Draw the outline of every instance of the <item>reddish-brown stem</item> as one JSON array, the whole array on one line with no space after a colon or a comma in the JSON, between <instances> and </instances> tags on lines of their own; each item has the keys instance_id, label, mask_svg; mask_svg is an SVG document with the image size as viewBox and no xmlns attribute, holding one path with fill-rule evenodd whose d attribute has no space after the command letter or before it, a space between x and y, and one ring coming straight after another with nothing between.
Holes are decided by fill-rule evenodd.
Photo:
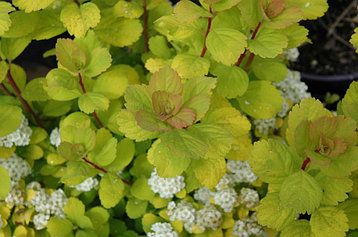
<instances>
[{"instance_id":1,"label":"reddish-brown stem","mask_svg":"<svg viewBox=\"0 0 358 237\"><path fill-rule=\"evenodd\" d=\"M32 115L38 125L46 131L46 129L43 124L39 117L38 117L25 99L21 96L21 92L16 83L12 77L10 73L10 70L8 70L7 75L8 82L13 89L15 93L21 102L24 106L25 110Z\"/></svg>"},{"instance_id":2,"label":"reddish-brown stem","mask_svg":"<svg viewBox=\"0 0 358 237\"><path fill-rule=\"evenodd\" d=\"M311 160L308 156L303 162L302 167L301 165L301 170L305 170L306 166L311 162Z\"/></svg>"},{"instance_id":3,"label":"reddish-brown stem","mask_svg":"<svg viewBox=\"0 0 358 237\"><path fill-rule=\"evenodd\" d=\"M143 36L144 40L145 52L149 52L149 44L148 27L148 19L147 4L146 0L143 0L143 11L144 9L143 16Z\"/></svg>"},{"instance_id":4,"label":"reddish-brown stem","mask_svg":"<svg viewBox=\"0 0 358 237\"><path fill-rule=\"evenodd\" d=\"M74 1L77 5L81 5L80 4L78 0L74 0Z\"/></svg>"},{"instance_id":5,"label":"reddish-brown stem","mask_svg":"<svg viewBox=\"0 0 358 237\"><path fill-rule=\"evenodd\" d=\"M98 166L94 163L90 161L84 157L81 158L87 163L94 167L96 169L101 171L106 174L107 173L109 172L103 168ZM133 185L132 183L122 178L121 177L122 182L123 182L131 186Z\"/></svg>"},{"instance_id":6,"label":"reddish-brown stem","mask_svg":"<svg viewBox=\"0 0 358 237\"><path fill-rule=\"evenodd\" d=\"M81 74L79 73L78 72L79 79L79 83L84 94L86 94L86 90L84 85L83 82L83 78ZM102 128L104 127L100 120L99 119L95 111L93 112L93 116L97 122L100 127Z\"/></svg>"},{"instance_id":7,"label":"reddish-brown stem","mask_svg":"<svg viewBox=\"0 0 358 237\"><path fill-rule=\"evenodd\" d=\"M240 66L247 52L247 49L245 49L245 50L240 56L236 64L236 66ZM261 22L259 22L253 33L250 38L252 41L255 38L261 25ZM251 63L250 61L250 65L248 62L247 64L248 66L248 63L250 67ZM248 69L247 65L246 67ZM251 53L250 56L251 58Z\"/></svg>"},{"instance_id":8,"label":"reddish-brown stem","mask_svg":"<svg viewBox=\"0 0 358 237\"><path fill-rule=\"evenodd\" d=\"M5 87L3 83L0 83L0 87L2 91L4 94L9 96L13 96L13 94Z\"/></svg>"},{"instance_id":9,"label":"reddish-brown stem","mask_svg":"<svg viewBox=\"0 0 358 237\"><path fill-rule=\"evenodd\" d=\"M250 67L255 56L255 54L254 53L250 53L250 54L249 58L245 67L245 71L248 71L249 67Z\"/></svg>"},{"instance_id":10,"label":"reddish-brown stem","mask_svg":"<svg viewBox=\"0 0 358 237\"><path fill-rule=\"evenodd\" d=\"M204 36L204 44L202 52L200 56L200 57L204 57L207 50L206 44L206 40L209 33L211 29L211 26L213 17L209 17L208 20L208 24L206 34ZM213 13L212 8L212 7L211 5L209 9L210 13Z\"/></svg>"}]
</instances>

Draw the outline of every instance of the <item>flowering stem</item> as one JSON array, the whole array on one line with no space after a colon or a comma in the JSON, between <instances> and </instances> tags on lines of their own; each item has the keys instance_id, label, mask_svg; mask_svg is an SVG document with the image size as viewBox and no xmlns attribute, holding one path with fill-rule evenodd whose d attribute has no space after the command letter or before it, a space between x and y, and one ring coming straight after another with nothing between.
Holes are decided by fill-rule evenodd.
<instances>
[{"instance_id":1,"label":"flowering stem","mask_svg":"<svg viewBox=\"0 0 358 237\"><path fill-rule=\"evenodd\" d=\"M311 162L311 160L308 156L303 162L302 167L301 165L301 170L305 170L306 166Z\"/></svg>"},{"instance_id":2,"label":"flowering stem","mask_svg":"<svg viewBox=\"0 0 358 237\"><path fill-rule=\"evenodd\" d=\"M26 111L32 115L38 125L46 131L46 129L43 124L39 117L38 117L25 99L21 96L21 92L16 83L12 77L10 73L10 68L7 73L7 76L8 82L13 89L15 93L23 105Z\"/></svg>"},{"instance_id":3,"label":"flowering stem","mask_svg":"<svg viewBox=\"0 0 358 237\"><path fill-rule=\"evenodd\" d=\"M9 96L13 96L13 94L5 87L3 83L0 83L0 87L2 91L4 94Z\"/></svg>"},{"instance_id":4,"label":"flowering stem","mask_svg":"<svg viewBox=\"0 0 358 237\"><path fill-rule=\"evenodd\" d=\"M86 90L84 85L83 82L83 78L81 74L79 73L78 72L79 79L79 83L81 87L84 94L86 94ZM100 120L99 119L95 111L93 112L93 116L97 122L101 129L102 128L104 127Z\"/></svg>"},{"instance_id":5,"label":"flowering stem","mask_svg":"<svg viewBox=\"0 0 358 237\"><path fill-rule=\"evenodd\" d=\"M211 25L212 23L213 17L209 17L208 20L208 24L206 33L204 37L204 46L201 54L200 57L204 57L207 50L206 44L206 40L209 33L211 29ZM209 9L210 13L213 13L212 8L212 6L210 6Z\"/></svg>"},{"instance_id":6,"label":"flowering stem","mask_svg":"<svg viewBox=\"0 0 358 237\"><path fill-rule=\"evenodd\" d=\"M106 174L107 173L109 172L103 168L102 168L98 166L94 163L90 161L84 157L81 158L87 163L94 167L96 169L101 171ZM121 177L122 182L123 182L131 186L133 185L132 183L122 178Z\"/></svg>"},{"instance_id":7,"label":"flowering stem","mask_svg":"<svg viewBox=\"0 0 358 237\"><path fill-rule=\"evenodd\" d=\"M240 56L236 64L236 66L240 66L247 52L247 49L245 49L245 50ZM250 38L252 41L255 38L262 23L260 22L262 21L260 21L254 31ZM246 63L250 65L249 66L250 66L253 59L254 56L252 56L252 60L251 60L250 64L248 63ZM248 68L248 66L246 66L247 70ZM250 56L251 58L251 53Z\"/></svg>"},{"instance_id":8,"label":"flowering stem","mask_svg":"<svg viewBox=\"0 0 358 237\"><path fill-rule=\"evenodd\" d=\"M148 19L147 4L146 0L143 0L143 11L144 9L143 16L143 36L144 40L145 52L149 52L149 44L148 27Z\"/></svg>"}]
</instances>

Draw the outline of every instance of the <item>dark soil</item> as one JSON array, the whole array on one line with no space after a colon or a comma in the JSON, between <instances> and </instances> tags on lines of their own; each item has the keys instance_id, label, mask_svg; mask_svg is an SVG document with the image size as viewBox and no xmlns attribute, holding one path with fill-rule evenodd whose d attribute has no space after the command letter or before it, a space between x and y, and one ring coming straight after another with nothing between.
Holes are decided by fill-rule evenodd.
<instances>
[{"instance_id":1,"label":"dark soil","mask_svg":"<svg viewBox=\"0 0 358 237\"><path fill-rule=\"evenodd\" d=\"M358 0L328 0L329 6L330 6L324 17L314 21L305 21L301 23L304 26L309 30L309 37L312 41L313 44L305 44L299 48L300 56L297 62L291 65L294 69L305 73L323 75L343 75L358 72L358 55L353 47L349 42L349 40L354 31L354 28L358 26Z\"/></svg>"}]
</instances>

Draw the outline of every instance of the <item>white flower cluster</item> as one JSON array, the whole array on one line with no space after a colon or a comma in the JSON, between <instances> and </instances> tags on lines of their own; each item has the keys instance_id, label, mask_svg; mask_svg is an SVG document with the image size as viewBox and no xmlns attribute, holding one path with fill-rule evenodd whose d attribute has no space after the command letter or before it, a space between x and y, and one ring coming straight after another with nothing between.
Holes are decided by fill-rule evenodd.
<instances>
[{"instance_id":1,"label":"white flower cluster","mask_svg":"<svg viewBox=\"0 0 358 237\"><path fill-rule=\"evenodd\" d=\"M298 58L300 54L297 48L293 48L283 51L283 53L282 53L288 61L292 61L293 62L297 61L297 57Z\"/></svg>"},{"instance_id":2,"label":"white flower cluster","mask_svg":"<svg viewBox=\"0 0 358 237\"><path fill-rule=\"evenodd\" d=\"M219 182L215 187L215 189L219 191L224 189L228 187L232 187L234 184L234 180L231 174L225 173L222 178L221 178Z\"/></svg>"},{"instance_id":3,"label":"white flower cluster","mask_svg":"<svg viewBox=\"0 0 358 237\"><path fill-rule=\"evenodd\" d=\"M17 205L23 205L24 203L24 194L23 189L20 188L20 186L16 185L14 186L13 186L5 199L5 202L9 204L10 206Z\"/></svg>"},{"instance_id":4,"label":"white flower cluster","mask_svg":"<svg viewBox=\"0 0 358 237\"><path fill-rule=\"evenodd\" d=\"M87 192L95 188L99 183L97 179L92 177L90 177L88 178L79 184L74 186L72 185L68 186L74 188L79 191L86 192Z\"/></svg>"},{"instance_id":5,"label":"white flower cluster","mask_svg":"<svg viewBox=\"0 0 358 237\"><path fill-rule=\"evenodd\" d=\"M196 221L197 227L203 230L207 229L205 228L210 228L214 230L218 229L220 226L222 222L222 213L216 209L216 207L212 205L206 205L205 207L200 210L196 212Z\"/></svg>"},{"instance_id":6,"label":"white flower cluster","mask_svg":"<svg viewBox=\"0 0 358 237\"><path fill-rule=\"evenodd\" d=\"M231 160L227 161L227 169L232 173L232 177L235 183L240 183L244 182L248 183L256 181L257 177L251 170L251 168L248 162L249 161L240 161Z\"/></svg>"},{"instance_id":7,"label":"white flower cluster","mask_svg":"<svg viewBox=\"0 0 358 237\"><path fill-rule=\"evenodd\" d=\"M32 135L32 131L28 124L28 122L27 118L23 115L22 114L21 122L19 126L16 130L9 134L0 138L0 147L3 146L9 148L11 148L13 145L18 146L25 146L29 144L30 140L30 136Z\"/></svg>"},{"instance_id":8,"label":"white flower cluster","mask_svg":"<svg viewBox=\"0 0 358 237\"><path fill-rule=\"evenodd\" d=\"M56 128L52 130L50 136L50 143L55 146L58 147L60 144L61 143L60 130L59 128Z\"/></svg>"},{"instance_id":9,"label":"white flower cluster","mask_svg":"<svg viewBox=\"0 0 358 237\"><path fill-rule=\"evenodd\" d=\"M239 201L240 203L245 205L248 209L258 206L259 202L259 196L256 190L255 190L248 188L243 188L240 190Z\"/></svg>"},{"instance_id":10,"label":"white flower cluster","mask_svg":"<svg viewBox=\"0 0 358 237\"><path fill-rule=\"evenodd\" d=\"M273 83L281 92L285 100L286 99L290 99L294 104L299 102L305 99L310 96L310 93L306 91L308 89L307 85L303 82L301 82L301 77L299 72L298 71L294 71L288 70L288 72L286 78L282 81Z\"/></svg>"},{"instance_id":11,"label":"white flower cluster","mask_svg":"<svg viewBox=\"0 0 358 237\"><path fill-rule=\"evenodd\" d=\"M277 115L282 118L284 118L288 112L290 110L289 105L286 100L287 99L284 99L282 105L281 109L278 113Z\"/></svg>"},{"instance_id":12,"label":"white flower cluster","mask_svg":"<svg viewBox=\"0 0 358 237\"><path fill-rule=\"evenodd\" d=\"M210 203L210 198L213 196L214 192L213 192L209 189L205 187L204 187L197 189L194 194L194 199L200 203L205 204L205 205Z\"/></svg>"},{"instance_id":13,"label":"white flower cluster","mask_svg":"<svg viewBox=\"0 0 358 237\"><path fill-rule=\"evenodd\" d=\"M62 189L58 189L54 191L50 196L45 189L41 188L40 183L36 182L30 182L26 187L26 189L30 189L35 191L35 195L26 205L31 205L35 207L35 209L38 214L34 216L33 222L37 230L43 229L47 225L47 221L49 220L51 215L61 218L65 218L66 217L63 209L67 202L67 198L65 194Z\"/></svg>"},{"instance_id":14,"label":"white flower cluster","mask_svg":"<svg viewBox=\"0 0 358 237\"><path fill-rule=\"evenodd\" d=\"M182 200L177 206L173 201L168 204L168 214L170 217L170 221L173 221L178 220L182 222L184 226L184 227L188 232L192 232L192 229L195 223L196 211L196 210L191 203L187 202L186 200Z\"/></svg>"},{"instance_id":15,"label":"white flower cluster","mask_svg":"<svg viewBox=\"0 0 358 237\"><path fill-rule=\"evenodd\" d=\"M256 212L251 217L240 220L239 220L236 222L235 223L232 229L233 229L233 234L239 237L248 237L253 235L255 236L259 236L262 234L263 230L262 226L260 226L257 222Z\"/></svg>"},{"instance_id":16,"label":"white flower cluster","mask_svg":"<svg viewBox=\"0 0 358 237\"><path fill-rule=\"evenodd\" d=\"M28 162L20 157L13 153L10 157L6 159L0 158L0 165L4 167L8 172L9 175L11 179L11 186L13 186L17 184L23 177L25 177L31 173L31 168Z\"/></svg>"},{"instance_id":17,"label":"white flower cluster","mask_svg":"<svg viewBox=\"0 0 358 237\"><path fill-rule=\"evenodd\" d=\"M233 209L238 200L238 197L236 191L232 188L227 188L217 192L213 194L215 204L219 205L224 211L225 212L231 212Z\"/></svg>"},{"instance_id":18,"label":"white flower cluster","mask_svg":"<svg viewBox=\"0 0 358 237\"><path fill-rule=\"evenodd\" d=\"M150 185L153 192L159 194L161 198L169 199L173 197L174 195L175 194L182 190L185 186L184 177L182 176L177 176L173 178L163 178L159 176L158 175L156 169L154 169L154 170L151 174L151 176L148 181L148 185Z\"/></svg>"},{"instance_id":19,"label":"white flower cluster","mask_svg":"<svg viewBox=\"0 0 358 237\"><path fill-rule=\"evenodd\" d=\"M276 118L271 118L267 119L258 119L253 121L255 128L259 133L264 135L268 135L268 134L271 128L272 129L276 128Z\"/></svg>"},{"instance_id":20,"label":"white flower cluster","mask_svg":"<svg viewBox=\"0 0 358 237\"><path fill-rule=\"evenodd\" d=\"M174 230L173 229L170 223L163 223L157 222L159 223L156 223L151 226L151 230L155 232L146 233L148 234L146 235L149 237L178 237L178 233Z\"/></svg>"}]
</instances>

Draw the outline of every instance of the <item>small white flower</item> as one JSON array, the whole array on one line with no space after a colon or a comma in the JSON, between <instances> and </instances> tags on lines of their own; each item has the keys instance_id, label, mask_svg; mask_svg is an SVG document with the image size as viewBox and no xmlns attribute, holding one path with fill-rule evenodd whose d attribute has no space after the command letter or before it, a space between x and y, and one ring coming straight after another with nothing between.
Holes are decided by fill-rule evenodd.
<instances>
[{"instance_id":1,"label":"small white flower","mask_svg":"<svg viewBox=\"0 0 358 237\"><path fill-rule=\"evenodd\" d=\"M33 218L33 220L34 226L36 230L40 230L45 228L50 218L50 216L48 215L44 215L46 214L38 213L40 214L36 214Z\"/></svg>"},{"instance_id":2,"label":"small white flower","mask_svg":"<svg viewBox=\"0 0 358 237\"><path fill-rule=\"evenodd\" d=\"M194 194L194 199L199 202L203 204L207 204L210 203L210 199L213 195L214 193L209 189L205 187L203 187L198 189L197 189Z\"/></svg>"},{"instance_id":3,"label":"small white flower","mask_svg":"<svg viewBox=\"0 0 358 237\"><path fill-rule=\"evenodd\" d=\"M296 62L300 54L297 48L292 48L287 50L286 50L282 53L288 61Z\"/></svg>"},{"instance_id":4,"label":"small white flower","mask_svg":"<svg viewBox=\"0 0 358 237\"><path fill-rule=\"evenodd\" d=\"M161 198L169 199L173 197L176 193L180 192L185 186L184 177L182 176L177 176L173 178L163 178L158 175L155 168L154 170L151 175L151 176L148 180L148 185L150 185L153 192L159 194Z\"/></svg>"},{"instance_id":5,"label":"small white flower","mask_svg":"<svg viewBox=\"0 0 358 237\"><path fill-rule=\"evenodd\" d=\"M60 133L60 129L56 127L56 128L51 131L50 138L50 143L55 146L58 147L60 145L61 141Z\"/></svg>"},{"instance_id":6,"label":"small white flower","mask_svg":"<svg viewBox=\"0 0 358 237\"><path fill-rule=\"evenodd\" d=\"M222 213L215 208L215 206L211 205L207 205L202 209L196 212L196 223L199 228L203 230L205 230L205 228L210 228L214 230L215 230L220 227L220 226L222 222Z\"/></svg>"},{"instance_id":7,"label":"small white flower","mask_svg":"<svg viewBox=\"0 0 358 237\"><path fill-rule=\"evenodd\" d=\"M32 131L28 124L28 122L27 118L23 115L22 114L21 122L18 128L14 131L6 136L2 137L0 137L0 146L4 146L10 148L14 145L17 146L25 146L29 144L31 135L32 135Z\"/></svg>"},{"instance_id":8,"label":"small white flower","mask_svg":"<svg viewBox=\"0 0 358 237\"><path fill-rule=\"evenodd\" d=\"M178 233L174 230L173 229L170 223L161 223L159 222L152 225L151 230L154 231L147 234L148 237L178 237Z\"/></svg>"},{"instance_id":9,"label":"small white flower","mask_svg":"<svg viewBox=\"0 0 358 237\"><path fill-rule=\"evenodd\" d=\"M9 175L11 179L11 185L13 186L17 184L21 179L25 177L31 173L31 168L28 162L20 157L13 153L11 157L4 159L0 158L0 165L4 167L8 172Z\"/></svg>"},{"instance_id":10,"label":"small white flower","mask_svg":"<svg viewBox=\"0 0 358 237\"><path fill-rule=\"evenodd\" d=\"M255 128L260 134L267 135L269 134L270 129L272 129L276 128L276 118L270 118L268 119L258 119L253 121Z\"/></svg>"},{"instance_id":11,"label":"small white flower","mask_svg":"<svg viewBox=\"0 0 358 237\"><path fill-rule=\"evenodd\" d=\"M239 198L239 202L242 204L244 204L247 208L251 208L256 207L259 203L259 196L256 190L255 190L248 188L242 188L240 192Z\"/></svg>"},{"instance_id":12,"label":"small white flower","mask_svg":"<svg viewBox=\"0 0 358 237\"><path fill-rule=\"evenodd\" d=\"M224 211L225 212L231 212L237 202L237 198L238 198L237 194L233 188L228 188L221 190L214 194L214 200L215 204L219 205Z\"/></svg>"},{"instance_id":13,"label":"small white flower","mask_svg":"<svg viewBox=\"0 0 358 237\"><path fill-rule=\"evenodd\" d=\"M263 227L258 224L257 222L256 213L254 213L251 217L236 221L232 229L233 230L233 234L239 237L248 237L253 235L255 236L259 236L261 235L263 231Z\"/></svg>"},{"instance_id":14,"label":"small white flower","mask_svg":"<svg viewBox=\"0 0 358 237\"><path fill-rule=\"evenodd\" d=\"M217 191L219 191L228 187L232 187L234 183L234 181L232 177L233 176L231 176L227 173L225 173L222 178L221 178L219 182L215 187Z\"/></svg>"},{"instance_id":15,"label":"small white flower","mask_svg":"<svg viewBox=\"0 0 358 237\"><path fill-rule=\"evenodd\" d=\"M10 206L17 205L23 205L24 203L24 193L20 186L16 185L14 186L13 186L5 199L5 202L9 204Z\"/></svg>"},{"instance_id":16,"label":"small white flower","mask_svg":"<svg viewBox=\"0 0 358 237\"><path fill-rule=\"evenodd\" d=\"M74 188L79 191L87 192L95 188L99 183L97 179L92 177L90 177L88 178L79 184L74 186L72 185L68 186Z\"/></svg>"},{"instance_id":17,"label":"small white flower","mask_svg":"<svg viewBox=\"0 0 358 237\"><path fill-rule=\"evenodd\" d=\"M181 221L184 225L184 227L188 232L192 232L192 229L195 223L195 216L196 211L192 204L184 200L183 200L173 209L168 210L168 214L170 217L170 221L174 221L177 220ZM173 205L171 204L170 204L172 209Z\"/></svg>"},{"instance_id":18,"label":"small white flower","mask_svg":"<svg viewBox=\"0 0 358 237\"><path fill-rule=\"evenodd\" d=\"M257 177L251 170L251 168L248 162L249 161L238 161L230 160L228 161L227 162L227 169L232 172L232 177L235 183L240 183L244 182L248 183L253 182L257 179Z\"/></svg>"}]
</instances>

